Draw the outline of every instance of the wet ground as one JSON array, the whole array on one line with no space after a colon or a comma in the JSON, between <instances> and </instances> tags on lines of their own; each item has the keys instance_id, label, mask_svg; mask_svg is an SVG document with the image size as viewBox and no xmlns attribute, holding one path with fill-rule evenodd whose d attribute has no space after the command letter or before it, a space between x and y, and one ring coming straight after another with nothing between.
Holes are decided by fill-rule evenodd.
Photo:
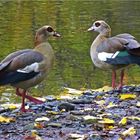
<instances>
[{"instance_id":1,"label":"wet ground","mask_svg":"<svg viewBox=\"0 0 140 140\"><path fill-rule=\"evenodd\" d=\"M19 107L16 107L16 105L9 105L12 107L6 107L1 105L0 110L0 117L0 140L139 140L140 138L140 87L130 86L124 86L121 91L117 90L101 91L90 91L92 90L81 91L73 90L73 92L66 93L65 95L57 97L53 96L48 96L44 97L45 101L43 104L37 105L27 101L27 106L34 112L22 113L19 112ZM2 119L5 118L6 120Z\"/></svg>"}]
</instances>

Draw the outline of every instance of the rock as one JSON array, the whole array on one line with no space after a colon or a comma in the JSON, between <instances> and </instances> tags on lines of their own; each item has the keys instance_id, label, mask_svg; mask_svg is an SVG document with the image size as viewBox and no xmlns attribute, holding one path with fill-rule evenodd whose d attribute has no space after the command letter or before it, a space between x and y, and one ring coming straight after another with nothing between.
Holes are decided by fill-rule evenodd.
<instances>
[{"instance_id":1,"label":"rock","mask_svg":"<svg viewBox=\"0 0 140 140\"><path fill-rule=\"evenodd\" d=\"M85 123L90 124L97 122L99 118L97 117L92 116L88 115L87 115L83 117L83 121L84 119Z\"/></svg>"},{"instance_id":2,"label":"rock","mask_svg":"<svg viewBox=\"0 0 140 140\"><path fill-rule=\"evenodd\" d=\"M71 114L68 116L67 117L68 120L76 121L80 120L81 122L82 118L83 117L76 116Z\"/></svg>"},{"instance_id":3,"label":"rock","mask_svg":"<svg viewBox=\"0 0 140 140\"><path fill-rule=\"evenodd\" d=\"M46 100L51 102L52 101L56 100L56 98L52 95L47 96L45 98Z\"/></svg>"},{"instance_id":4,"label":"rock","mask_svg":"<svg viewBox=\"0 0 140 140\"><path fill-rule=\"evenodd\" d=\"M70 103L65 102L63 103L62 103L57 106L59 110L65 109L66 111L70 111L75 109L75 105L74 105Z\"/></svg>"},{"instance_id":5,"label":"rock","mask_svg":"<svg viewBox=\"0 0 140 140\"><path fill-rule=\"evenodd\" d=\"M84 110L78 110L74 111L69 112L74 115L86 115L86 111L85 113Z\"/></svg>"},{"instance_id":6,"label":"rock","mask_svg":"<svg viewBox=\"0 0 140 140\"><path fill-rule=\"evenodd\" d=\"M62 127L62 124L60 123L51 122L51 123L46 124L46 126L58 127Z\"/></svg>"},{"instance_id":7,"label":"rock","mask_svg":"<svg viewBox=\"0 0 140 140\"><path fill-rule=\"evenodd\" d=\"M97 134L91 134L89 140L103 140L103 137L102 137Z\"/></svg>"},{"instance_id":8,"label":"rock","mask_svg":"<svg viewBox=\"0 0 140 140\"><path fill-rule=\"evenodd\" d=\"M92 103L92 100L84 99L72 99L74 100L69 100L70 103L77 104L88 104Z\"/></svg>"},{"instance_id":9,"label":"rock","mask_svg":"<svg viewBox=\"0 0 140 140\"><path fill-rule=\"evenodd\" d=\"M66 140L85 140L89 137L86 135L79 134L73 133L68 135L68 139Z\"/></svg>"},{"instance_id":10,"label":"rock","mask_svg":"<svg viewBox=\"0 0 140 140\"><path fill-rule=\"evenodd\" d=\"M88 91L85 91L84 90L83 95L88 96L92 96L93 94L91 90L86 90Z\"/></svg>"},{"instance_id":11,"label":"rock","mask_svg":"<svg viewBox=\"0 0 140 140\"><path fill-rule=\"evenodd\" d=\"M34 123L30 123L24 126L24 130L32 130L34 127Z\"/></svg>"}]
</instances>

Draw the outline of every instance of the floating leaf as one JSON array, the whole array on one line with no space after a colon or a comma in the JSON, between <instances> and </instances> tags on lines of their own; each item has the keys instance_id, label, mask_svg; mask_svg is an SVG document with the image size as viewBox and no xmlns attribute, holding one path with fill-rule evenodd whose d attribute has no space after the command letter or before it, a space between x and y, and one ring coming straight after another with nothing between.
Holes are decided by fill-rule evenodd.
<instances>
[{"instance_id":1,"label":"floating leaf","mask_svg":"<svg viewBox=\"0 0 140 140\"><path fill-rule=\"evenodd\" d=\"M120 97L121 100L131 99L135 99L136 97L136 95L134 94L121 94Z\"/></svg>"},{"instance_id":2,"label":"floating leaf","mask_svg":"<svg viewBox=\"0 0 140 140\"><path fill-rule=\"evenodd\" d=\"M121 121L120 120L119 124L124 125L126 125L127 121L127 118L125 117L123 117Z\"/></svg>"},{"instance_id":3,"label":"floating leaf","mask_svg":"<svg viewBox=\"0 0 140 140\"><path fill-rule=\"evenodd\" d=\"M114 124L116 122L114 120L107 118L103 118L103 120L102 121L98 121L99 123L106 124Z\"/></svg>"},{"instance_id":4,"label":"floating leaf","mask_svg":"<svg viewBox=\"0 0 140 140\"><path fill-rule=\"evenodd\" d=\"M43 121L49 121L50 119L46 117L43 117L35 119L36 122Z\"/></svg>"},{"instance_id":5,"label":"floating leaf","mask_svg":"<svg viewBox=\"0 0 140 140\"><path fill-rule=\"evenodd\" d=\"M0 116L0 123L6 123L15 122L15 119L13 118Z\"/></svg>"},{"instance_id":6,"label":"floating leaf","mask_svg":"<svg viewBox=\"0 0 140 140\"><path fill-rule=\"evenodd\" d=\"M123 136L129 136L137 134L136 133L136 131L134 127L130 127L130 128L122 133Z\"/></svg>"}]
</instances>

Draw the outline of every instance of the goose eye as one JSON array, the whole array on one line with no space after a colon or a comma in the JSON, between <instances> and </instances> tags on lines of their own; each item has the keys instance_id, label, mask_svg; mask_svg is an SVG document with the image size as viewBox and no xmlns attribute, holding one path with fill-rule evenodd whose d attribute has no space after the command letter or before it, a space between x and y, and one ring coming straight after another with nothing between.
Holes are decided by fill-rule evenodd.
<instances>
[{"instance_id":1,"label":"goose eye","mask_svg":"<svg viewBox=\"0 0 140 140\"><path fill-rule=\"evenodd\" d=\"M96 22L95 25L97 27L99 27L101 24L98 22Z\"/></svg>"},{"instance_id":2,"label":"goose eye","mask_svg":"<svg viewBox=\"0 0 140 140\"><path fill-rule=\"evenodd\" d=\"M53 32L53 29L50 27L48 27L47 30L49 32Z\"/></svg>"}]
</instances>

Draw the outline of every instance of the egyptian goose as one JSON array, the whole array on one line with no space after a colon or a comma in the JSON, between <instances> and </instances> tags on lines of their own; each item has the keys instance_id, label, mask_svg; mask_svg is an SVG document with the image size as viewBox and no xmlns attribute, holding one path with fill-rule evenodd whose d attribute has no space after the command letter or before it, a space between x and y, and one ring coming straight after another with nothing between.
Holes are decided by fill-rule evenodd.
<instances>
[{"instance_id":1,"label":"egyptian goose","mask_svg":"<svg viewBox=\"0 0 140 140\"><path fill-rule=\"evenodd\" d=\"M111 69L112 71L112 87L115 88L116 86L116 70L121 69L121 74L120 83L118 87L120 90L122 87L123 83L124 71L124 67L125 67L131 64L136 64L140 65L140 44L134 39L136 38L127 33L120 34L113 37L111 37L111 29L109 25L104 21L102 20L98 20L100 21L95 21L92 26L87 30L90 31L94 31L99 33L99 34L93 42L90 49L90 55L94 65L102 69Z\"/></svg>"},{"instance_id":2,"label":"egyptian goose","mask_svg":"<svg viewBox=\"0 0 140 140\"><path fill-rule=\"evenodd\" d=\"M54 53L52 48L48 41L48 37L50 36L61 37L59 36L61 35L54 31L54 29L50 26L44 26L37 30L35 37L35 48L33 49L29 49L21 50L14 52L10 54L4 59L1 61L0 66L0 85L5 85L9 84L14 87L16 87L16 93L17 95L22 97L22 101L21 110L23 112L29 111L25 109L25 98L26 98L33 102L38 103L43 103L42 101L27 95L27 91L29 88L34 86L38 84L47 76L49 72L52 67L54 59ZM22 88L22 93L21 91Z\"/></svg>"}]
</instances>

